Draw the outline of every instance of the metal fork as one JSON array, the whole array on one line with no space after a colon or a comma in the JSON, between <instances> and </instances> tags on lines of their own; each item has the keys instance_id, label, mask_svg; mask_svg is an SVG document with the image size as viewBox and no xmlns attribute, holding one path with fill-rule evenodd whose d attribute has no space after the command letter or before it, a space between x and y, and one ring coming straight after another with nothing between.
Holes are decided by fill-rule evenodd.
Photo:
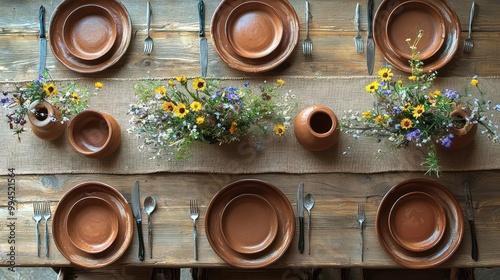
<instances>
[{"instance_id":1,"label":"metal fork","mask_svg":"<svg viewBox=\"0 0 500 280\"><path fill-rule=\"evenodd\" d=\"M309 2L310 1L306 0L306 25L306 38L303 42L302 49L303 47L303 52L307 57L311 57L312 55L313 46L312 41L309 36L309 21L310 17L309 6Z\"/></svg>"},{"instance_id":2,"label":"metal fork","mask_svg":"<svg viewBox=\"0 0 500 280\"><path fill-rule=\"evenodd\" d=\"M39 202L34 202L33 204L34 214L33 219L35 220L36 230L37 248L37 256L40 257L40 236L38 226L39 223L42 218L42 213L41 215L42 209L42 207Z\"/></svg>"},{"instance_id":3,"label":"metal fork","mask_svg":"<svg viewBox=\"0 0 500 280\"><path fill-rule=\"evenodd\" d=\"M475 8L475 2L473 1L472 3L470 15L468 30L468 36L464 41L464 52L466 53L470 53L474 45L473 41L471 37L472 25L474 16Z\"/></svg>"},{"instance_id":4,"label":"metal fork","mask_svg":"<svg viewBox=\"0 0 500 280\"><path fill-rule=\"evenodd\" d=\"M190 216L193 221L193 229L194 249L194 259L197 260L198 260L197 246L197 237L196 220L197 220L199 216L199 212L198 207L197 200L191 200L190 203Z\"/></svg>"},{"instance_id":5,"label":"metal fork","mask_svg":"<svg viewBox=\"0 0 500 280\"><path fill-rule=\"evenodd\" d=\"M366 220L365 211L365 204L363 203L359 203L358 206L357 220L359 224L361 233L361 261L362 263L364 259L363 255L364 251L364 237L363 233L365 218Z\"/></svg>"},{"instance_id":6,"label":"metal fork","mask_svg":"<svg viewBox=\"0 0 500 280\"><path fill-rule=\"evenodd\" d=\"M150 3L148 0L147 5L147 37L144 41L144 53L145 55L149 55L152 51L154 43L153 44L153 40L150 36L150 31L151 13Z\"/></svg>"},{"instance_id":7,"label":"metal fork","mask_svg":"<svg viewBox=\"0 0 500 280\"><path fill-rule=\"evenodd\" d=\"M50 203L48 202L44 202L43 205L43 214L45 225L44 234L45 238L46 256L47 258L49 255L49 247L48 228L48 219L50 219L51 215Z\"/></svg>"},{"instance_id":8,"label":"metal fork","mask_svg":"<svg viewBox=\"0 0 500 280\"><path fill-rule=\"evenodd\" d=\"M364 46L362 35L361 37L359 22L359 13L360 5L358 2L356 6L355 20L357 32L357 35L354 40L355 42L356 53L362 53L363 51L363 44Z\"/></svg>"}]
</instances>

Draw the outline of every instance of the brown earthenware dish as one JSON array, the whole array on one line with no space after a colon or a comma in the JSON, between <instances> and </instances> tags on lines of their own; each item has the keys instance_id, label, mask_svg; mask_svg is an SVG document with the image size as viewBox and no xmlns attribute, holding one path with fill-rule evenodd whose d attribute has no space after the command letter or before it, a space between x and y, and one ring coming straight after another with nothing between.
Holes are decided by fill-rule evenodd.
<instances>
[{"instance_id":1,"label":"brown earthenware dish","mask_svg":"<svg viewBox=\"0 0 500 280\"><path fill-rule=\"evenodd\" d=\"M443 207L435 198L424 192L414 191L416 192L410 192L400 197L394 204L389 212L388 223L391 235L401 246L410 251L420 252L428 250L435 246L441 239L444 233L446 226L446 216Z\"/></svg>"},{"instance_id":2,"label":"brown earthenware dish","mask_svg":"<svg viewBox=\"0 0 500 280\"><path fill-rule=\"evenodd\" d=\"M278 231L278 220L276 212L270 202L258 195L252 194L242 194L232 199L224 208L221 215L221 232L228 245L234 250L240 253L247 254L253 254L264 250L272 243L275 238Z\"/></svg>"},{"instance_id":3,"label":"brown earthenware dish","mask_svg":"<svg viewBox=\"0 0 500 280\"><path fill-rule=\"evenodd\" d=\"M78 185L66 192L60 200L54 213L52 224L52 235L56 246L62 255L73 264L87 268L100 268L111 264L118 260L126 251L131 243L133 235L134 225L133 216L129 205L126 199L113 187L103 183L97 182L86 182ZM73 245L68 234L68 222L70 210L76 202L83 198L92 196L102 198L108 202L118 217L118 232L115 241L105 250L99 253L91 254L83 251Z\"/></svg>"},{"instance_id":4,"label":"brown earthenware dish","mask_svg":"<svg viewBox=\"0 0 500 280\"><path fill-rule=\"evenodd\" d=\"M292 207L288 199L276 186L260 180L250 179L245 179L234 182L226 186L216 193L210 202L205 217L205 230L207 238L212 248L219 257L227 263L238 268L259 268L264 267L278 260L287 250L293 238L295 231L295 219ZM252 254L244 254L233 250L226 241L221 231L221 216L225 207L232 199L243 194L252 194L260 196L269 201L274 209L278 219L278 231L274 240L269 246L260 252Z\"/></svg>"},{"instance_id":5,"label":"brown earthenware dish","mask_svg":"<svg viewBox=\"0 0 500 280\"><path fill-rule=\"evenodd\" d=\"M69 52L76 57L85 60L92 60L97 59L103 56L111 49L115 42L117 35L117 31L113 16L109 10L104 7L97 5L84 5L77 8L70 13L66 19L63 26L63 40Z\"/></svg>"},{"instance_id":6,"label":"brown earthenware dish","mask_svg":"<svg viewBox=\"0 0 500 280\"><path fill-rule=\"evenodd\" d=\"M83 73L96 73L108 68L118 62L125 53L131 41L132 27L132 23L128 12L124 5L120 2L115 0L102 1L98 0L65 0L58 5L54 11L50 20L49 35L49 41L52 52L56 59L68 68L76 72ZM101 57L92 60L82 59L72 54L65 43L63 27L68 16L75 10L85 5L97 5L103 7L110 12L116 26L116 40L110 49Z\"/></svg>"},{"instance_id":7,"label":"brown earthenware dish","mask_svg":"<svg viewBox=\"0 0 500 280\"><path fill-rule=\"evenodd\" d=\"M117 236L119 223L117 214L111 204L105 199L98 197L89 196L78 200L70 209L68 215L67 224L68 235L74 246L87 253L99 253L104 251L113 243Z\"/></svg>"},{"instance_id":8,"label":"brown earthenware dish","mask_svg":"<svg viewBox=\"0 0 500 280\"><path fill-rule=\"evenodd\" d=\"M391 13L404 3L409 2L419 3L426 6L431 6L440 13L440 17L444 19L445 29L445 34L444 41L439 49L435 53L435 54L424 60L423 72L435 71L446 65L453 57L457 51L461 32L460 21L454 9L449 5L448 1L420 0L415 2L414 0L384 0L379 6L375 14L373 24L373 33L378 52L390 64L395 68L411 74L411 67L407 58L400 55L394 50L391 44L395 39L389 39L393 36L387 32L399 28L396 26L388 26ZM412 41L418 36L418 30L416 33L409 37ZM431 32L426 32L423 36L434 36ZM419 8L420 11L427 8ZM405 40L406 38L399 38Z\"/></svg>"},{"instance_id":9,"label":"brown earthenware dish","mask_svg":"<svg viewBox=\"0 0 500 280\"><path fill-rule=\"evenodd\" d=\"M223 0L216 9L212 18L211 25L211 35L214 48L222 60L229 66L235 69L245 72L263 72L271 70L279 66L290 56L298 42L299 32L299 25L297 15L292 5L286 0L259 0L251 1L252 9L249 13L242 10L238 13L245 15L256 16L255 12L251 11L259 11L259 14L266 14L262 18L276 22L277 19L272 14L275 12L270 12L268 7L271 7L277 14L283 26L282 36L278 46L274 47L263 48L267 51L274 48L269 54L262 56L264 54L254 51L242 50L245 56L240 55L233 47L229 40L230 35L234 37L234 30L228 30L229 34L225 32L227 23L231 24L233 20L230 16L241 5L249 2L245 0ZM249 58L249 56L255 56L256 53L259 58ZM239 22L239 17L235 17L234 21ZM240 42L236 42L236 45L242 47ZM243 35L238 33L238 37Z\"/></svg>"},{"instance_id":10,"label":"brown earthenware dish","mask_svg":"<svg viewBox=\"0 0 500 280\"><path fill-rule=\"evenodd\" d=\"M389 190L382 200L379 206L376 217L375 226L380 245L393 260L400 265L414 269L421 269L434 267L440 265L450 258L457 249L462 241L464 229L464 222L462 209L452 193L443 186L433 181L426 179L409 179L397 184ZM436 199L443 208L446 216L446 228L440 242L428 250L421 252L416 252L408 250L403 247L394 239L390 233L388 216L391 209L398 199L408 193L416 191L424 192Z\"/></svg>"}]
</instances>

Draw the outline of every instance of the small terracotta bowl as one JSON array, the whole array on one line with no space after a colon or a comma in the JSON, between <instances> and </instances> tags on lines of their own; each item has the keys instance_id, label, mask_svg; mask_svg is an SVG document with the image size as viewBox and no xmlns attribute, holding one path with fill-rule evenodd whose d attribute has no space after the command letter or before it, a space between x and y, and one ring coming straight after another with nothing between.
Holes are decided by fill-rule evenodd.
<instances>
[{"instance_id":1,"label":"small terracotta bowl","mask_svg":"<svg viewBox=\"0 0 500 280\"><path fill-rule=\"evenodd\" d=\"M111 115L101 112L90 110L86 110L74 117L74 118L70 123L69 128L68 139L72 147L79 153L92 158L96 158L100 159L110 155L117 149L121 141L121 129L118 123Z\"/></svg>"},{"instance_id":2,"label":"small terracotta bowl","mask_svg":"<svg viewBox=\"0 0 500 280\"><path fill-rule=\"evenodd\" d=\"M115 43L117 36L117 28L113 17L109 10L99 5L89 4L77 8L69 14L64 23L62 28L64 44L66 45L69 52L76 57L85 60L96 60L106 55Z\"/></svg>"},{"instance_id":3,"label":"small terracotta bowl","mask_svg":"<svg viewBox=\"0 0 500 280\"><path fill-rule=\"evenodd\" d=\"M405 249L415 252L420 252L428 250L434 247L441 239L445 231L446 225L446 215L443 207L434 197L424 192L414 191L416 192L410 192L400 197L393 205L389 213L388 220L388 224L390 232L395 241Z\"/></svg>"},{"instance_id":4,"label":"small terracotta bowl","mask_svg":"<svg viewBox=\"0 0 500 280\"><path fill-rule=\"evenodd\" d=\"M276 10L265 3L249 1L238 6L230 13L226 21L225 28L225 32L231 47L242 57L253 59L265 57L273 52L280 44L283 34L283 24Z\"/></svg>"},{"instance_id":5,"label":"small terracotta bowl","mask_svg":"<svg viewBox=\"0 0 500 280\"><path fill-rule=\"evenodd\" d=\"M111 205L104 198L90 196L82 198L75 203L69 210L67 221L67 229L69 238L73 245L85 252L92 254L103 252L113 243L117 236L119 229L119 223L118 216Z\"/></svg>"},{"instance_id":6,"label":"small terracotta bowl","mask_svg":"<svg viewBox=\"0 0 500 280\"><path fill-rule=\"evenodd\" d=\"M406 39L410 38L412 43L416 38L420 30L425 31L417 46L417 50L419 53L419 59L424 60L429 58L436 54L443 44L446 36L446 29L444 20L442 14L434 5L421 0L412 0L406 1L398 5L390 14L387 21L386 32L388 43L395 53L406 59L411 59L412 55L410 47Z\"/></svg>"},{"instance_id":7,"label":"small terracotta bowl","mask_svg":"<svg viewBox=\"0 0 500 280\"><path fill-rule=\"evenodd\" d=\"M232 199L224 208L221 214L221 231L224 239L229 246L235 251L244 254L251 254L260 252L266 249L274 240L278 231L278 218L275 210L268 200L256 194L242 194Z\"/></svg>"}]
</instances>

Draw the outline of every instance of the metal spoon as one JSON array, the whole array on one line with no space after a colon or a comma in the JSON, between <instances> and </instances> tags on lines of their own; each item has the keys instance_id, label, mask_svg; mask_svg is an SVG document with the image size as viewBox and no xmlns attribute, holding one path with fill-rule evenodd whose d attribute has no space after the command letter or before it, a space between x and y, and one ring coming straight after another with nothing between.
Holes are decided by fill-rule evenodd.
<instances>
[{"instance_id":1,"label":"metal spoon","mask_svg":"<svg viewBox=\"0 0 500 280\"><path fill-rule=\"evenodd\" d=\"M156 206L156 200L154 197L150 196L149 196L145 198L144 203L144 210L148 215L148 241L150 253L150 258L152 258L152 236L151 221L150 217L152 212L155 210Z\"/></svg>"},{"instance_id":2,"label":"metal spoon","mask_svg":"<svg viewBox=\"0 0 500 280\"><path fill-rule=\"evenodd\" d=\"M308 254L310 254L311 246L310 247L311 233L311 226L310 228L311 220L311 210L313 207L315 202L314 198L312 194L308 193L305 197L304 206L308 213L308 226L307 224L308 230Z\"/></svg>"}]
</instances>

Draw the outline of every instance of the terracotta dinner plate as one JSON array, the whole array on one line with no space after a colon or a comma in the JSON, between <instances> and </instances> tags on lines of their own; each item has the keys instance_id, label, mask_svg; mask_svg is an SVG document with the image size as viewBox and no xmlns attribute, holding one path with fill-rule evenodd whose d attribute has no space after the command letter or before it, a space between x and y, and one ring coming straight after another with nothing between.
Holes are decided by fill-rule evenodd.
<instances>
[{"instance_id":1,"label":"terracotta dinner plate","mask_svg":"<svg viewBox=\"0 0 500 280\"><path fill-rule=\"evenodd\" d=\"M128 248L132 240L134 226L134 222L130 207L126 199L113 187L103 183L97 182L85 182L74 187L64 194L58 204L53 217L52 226L52 232L55 245L64 257L74 264L86 268L100 268L111 264L120 258ZM72 243L68 234L68 222L70 210L79 200L87 197L97 197L106 200L111 206L114 212L118 217L118 233L113 243L105 250L99 253L92 254L83 251L79 249Z\"/></svg>"},{"instance_id":2,"label":"terracotta dinner plate","mask_svg":"<svg viewBox=\"0 0 500 280\"><path fill-rule=\"evenodd\" d=\"M220 258L230 265L241 268L259 268L264 267L278 260L287 250L293 238L295 230L295 219L292 207L288 199L276 186L260 180L249 179L234 182L221 189L211 200L206 213L205 225L205 229L208 241L215 252ZM269 246L262 251L252 254L244 254L233 250L226 241L221 231L221 216L225 207L231 200L243 194L251 194L259 196L267 200L273 207L278 219L278 231L274 240Z\"/></svg>"},{"instance_id":3,"label":"terracotta dinner plate","mask_svg":"<svg viewBox=\"0 0 500 280\"><path fill-rule=\"evenodd\" d=\"M100 58L108 52L114 44L116 39L116 25L113 17L110 11L104 7L97 5L83 5L70 13L66 19L63 26L63 40L70 53L79 58L86 60L91 60Z\"/></svg>"},{"instance_id":4,"label":"terracotta dinner plate","mask_svg":"<svg viewBox=\"0 0 500 280\"><path fill-rule=\"evenodd\" d=\"M278 219L275 211L271 203L261 196L253 194L242 194L232 199L225 207L222 212L221 219L221 231L228 245L234 250L241 253L248 254L256 253L264 250L271 244L276 236L278 229Z\"/></svg>"},{"instance_id":5,"label":"terracotta dinner plate","mask_svg":"<svg viewBox=\"0 0 500 280\"><path fill-rule=\"evenodd\" d=\"M285 61L292 53L298 41L299 33L299 25L297 15L292 5L287 0L256 0L252 1L244 0L223 0L216 9L212 18L211 25L211 35L214 48L222 60L232 68L245 72L263 72L271 70L277 67ZM238 23L246 17L262 20L265 19L267 25L273 26L273 32L268 31L262 33L271 34L266 43L261 45L254 42L247 45L241 43L244 32L248 32L248 30L238 28ZM282 35L277 46L273 45L280 32ZM277 22L276 13L282 23L282 32ZM259 23L253 22L252 25L260 29L264 28ZM247 11L245 10L247 6L252 8Z\"/></svg>"},{"instance_id":6,"label":"terracotta dinner plate","mask_svg":"<svg viewBox=\"0 0 500 280\"><path fill-rule=\"evenodd\" d=\"M419 269L434 267L441 264L450 258L460 245L463 236L464 224L462 209L451 192L443 186L433 181L425 179L409 179L398 184L389 190L382 200L377 211L376 222L376 230L379 241L382 247L391 258L397 263L405 267ZM401 246L391 235L388 222L388 216L391 209L398 199L408 193L417 191L424 192L435 198L440 203L444 210L446 217L446 228L440 241L434 246L427 251L419 252L410 251Z\"/></svg>"},{"instance_id":7,"label":"terracotta dinner plate","mask_svg":"<svg viewBox=\"0 0 500 280\"><path fill-rule=\"evenodd\" d=\"M76 247L85 252L92 253L99 253L107 249L114 241L117 235L119 223L118 216L111 204L104 199L99 197L89 196L78 200L69 210L67 222L67 229L70 240Z\"/></svg>"},{"instance_id":8,"label":"terracotta dinner plate","mask_svg":"<svg viewBox=\"0 0 500 280\"><path fill-rule=\"evenodd\" d=\"M416 192L410 192L400 197L393 205L389 213L389 229L394 239L403 247L411 251L421 252L429 249L436 245L441 239L444 233L446 226L446 216L444 210L439 201L427 193L415 191Z\"/></svg>"},{"instance_id":9,"label":"terracotta dinner plate","mask_svg":"<svg viewBox=\"0 0 500 280\"><path fill-rule=\"evenodd\" d=\"M390 22L389 19L392 13L402 4L409 2L413 2L412 9L404 9L401 11L408 14L419 13L421 14L428 13L433 13L426 10L432 7L441 14L440 18L444 19L445 34L444 41L434 55L424 59L423 71L425 72L438 70L449 62L455 54L458 48L460 32L461 32L459 17L447 1L421 0L384 0L380 5L376 11L373 23L374 39L379 53L383 56L385 60L395 68L411 74L411 68L409 64L409 59L399 54L394 49L392 44L400 46L399 48L404 49L398 40L405 40L408 38L396 38L392 33L398 31L399 27L394 24L389 26ZM429 48L429 42L426 47L425 39L424 39L422 46L417 45L417 49L421 48L424 50ZM432 32L426 32L424 29L424 36L432 38L435 36ZM411 37L411 43L418 36L418 30ZM435 23L431 26L438 26L440 23ZM422 8L417 6L422 4ZM413 10L418 9L417 13ZM408 23L413 25L413 22Z\"/></svg>"},{"instance_id":10,"label":"terracotta dinner plate","mask_svg":"<svg viewBox=\"0 0 500 280\"><path fill-rule=\"evenodd\" d=\"M125 53L131 41L132 25L128 11L121 2L114 0L103 1L97 0L65 0L58 5L52 15L49 30L49 40L52 52L59 61L68 68L79 73L93 73L101 71L108 68L118 62ZM66 20L71 13L85 5L94 5L101 6L110 12L116 26L116 39L110 49L103 55L95 59L90 60L81 58L72 54L65 42L63 28L72 28L64 25Z\"/></svg>"},{"instance_id":11,"label":"terracotta dinner plate","mask_svg":"<svg viewBox=\"0 0 500 280\"><path fill-rule=\"evenodd\" d=\"M386 30L390 45L395 52L406 59L411 59L412 53L406 38L413 38L418 34L420 29L424 31L424 35L418 43L419 59L424 60L435 54L441 47L444 41L446 33L444 20L442 14L434 5L430 5L426 2L421 0L414 0L401 3L390 14L387 21Z\"/></svg>"}]
</instances>

